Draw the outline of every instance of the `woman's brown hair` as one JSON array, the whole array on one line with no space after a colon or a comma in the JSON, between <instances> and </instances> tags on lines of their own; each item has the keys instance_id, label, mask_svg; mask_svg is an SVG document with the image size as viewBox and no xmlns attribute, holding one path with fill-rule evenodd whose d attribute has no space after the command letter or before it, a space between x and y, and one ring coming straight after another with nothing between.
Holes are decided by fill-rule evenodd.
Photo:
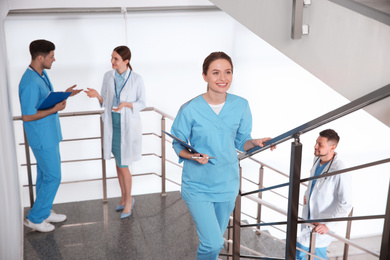
<instances>
[{"instance_id":1,"label":"woman's brown hair","mask_svg":"<svg viewBox=\"0 0 390 260\"><path fill-rule=\"evenodd\" d=\"M124 61L129 60L128 64L127 64L131 71L132 69L132 68L130 64L131 57L131 53L130 49L126 46L117 46L113 51L117 52L121 57L123 60Z\"/></svg>"},{"instance_id":2,"label":"woman's brown hair","mask_svg":"<svg viewBox=\"0 0 390 260\"><path fill-rule=\"evenodd\" d=\"M226 53L222 52L214 52L205 58L203 65L203 74L206 75L210 65L213 61L220 59L224 59L228 61L231 64L232 70L233 73L233 64L231 58Z\"/></svg>"}]
</instances>

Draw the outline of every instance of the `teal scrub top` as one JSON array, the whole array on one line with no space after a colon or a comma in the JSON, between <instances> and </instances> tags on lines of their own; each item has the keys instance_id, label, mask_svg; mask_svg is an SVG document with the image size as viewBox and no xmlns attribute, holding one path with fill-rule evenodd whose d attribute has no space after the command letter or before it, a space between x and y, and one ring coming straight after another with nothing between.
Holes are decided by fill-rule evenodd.
<instances>
[{"instance_id":1,"label":"teal scrub top","mask_svg":"<svg viewBox=\"0 0 390 260\"><path fill-rule=\"evenodd\" d=\"M19 84L19 96L22 115L33 115L37 113L39 107L53 89L50 81L44 69L43 76L47 82L36 72L28 68L25 72ZM41 149L51 147L58 144L62 140L62 136L58 112L41 119L27 122L23 122L30 148Z\"/></svg>"},{"instance_id":2,"label":"teal scrub top","mask_svg":"<svg viewBox=\"0 0 390 260\"><path fill-rule=\"evenodd\" d=\"M189 160L179 157L179 162L184 161L182 177L182 198L187 201L205 201L220 202L229 201L235 199L238 193L239 187L239 166L237 150L243 151L243 146L246 141L252 139L251 135L252 125L252 118L248 102L245 99L232 94L227 94L226 101L218 116L201 95L187 102L181 107L175 119L171 129L171 133L181 139L193 146L199 152L217 158L209 160L214 163L201 164L193 160ZM177 155L185 148L177 142L173 140L173 147Z\"/></svg>"}]
</instances>

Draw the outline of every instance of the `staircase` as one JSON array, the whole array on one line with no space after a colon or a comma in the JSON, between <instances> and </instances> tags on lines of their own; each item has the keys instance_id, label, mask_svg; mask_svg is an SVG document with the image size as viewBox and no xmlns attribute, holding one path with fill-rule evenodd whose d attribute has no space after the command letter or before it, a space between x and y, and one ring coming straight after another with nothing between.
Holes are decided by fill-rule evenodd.
<instances>
[{"instance_id":1,"label":"staircase","mask_svg":"<svg viewBox=\"0 0 390 260\"><path fill-rule=\"evenodd\" d=\"M389 46L390 38L390 12L384 11L390 9L390 2L383 0L372 1L334 0L307 0L303 1L283 0L248 0L244 1L230 0L211 0L215 5L285 55L347 99L352 100L371 92L390 83L390 50ZM379 102L365 110L385 124L390 127L390 118L387 113L390 109L390 102ZM301 25L308 25L308 34L304 35L299 39L291 39L292 21L294 16L298 16L302 20ZM310 3L299 14L294 12L293 3ZM368 3L381 2L380 10L356 2L363 2Z\"/></svg>"}]
</instances>

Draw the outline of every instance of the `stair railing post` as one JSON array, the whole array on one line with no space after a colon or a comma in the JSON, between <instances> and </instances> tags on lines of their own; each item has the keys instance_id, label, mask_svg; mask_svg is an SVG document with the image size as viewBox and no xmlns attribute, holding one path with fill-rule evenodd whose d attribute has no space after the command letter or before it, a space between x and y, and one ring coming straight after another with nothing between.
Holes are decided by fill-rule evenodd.
<instances>
[{"instance_id":1,"label":"stair railing post","mask_svg":"<svg viewBox=\"0 0 390 260\"><path fill-rule=\"evenodd\" d=\"M23 125L24 140L25 152L26 156L26 160L28 183L29 190L30 206L32 209L34 202L34 196L32 178L31 164L30 151L29 146L25 130Z\"/></svg>"},{"instance_id":2,"label":"stair railing post","mask_svg":"<svg viewBox=\"0 0 390 260\"><path fill-rule=\"evenodd\" d=\"M229 226L230 228L228 230L228 240L233 240L233 219L229 219ZM227 251L229 255L233 255L233 244L232 246L229 242L227 245ZM228 259L226 260L230 260L234 259L230 256L226 258Z\"/></svg>"},{"instance_id":3,"label":"stair railing post","mask_svg":"<svg viewBox=\"0 0 390 260\"><path fill-rule=\"evenodd\" d=\"M291 145L291 155L290 170L289 191L288 204L287 223L286 246L286 250L285 259L291 260L295 260L296 254L297 227L298 215L299 198L300 180L301 169L302 149L302 145L299 140L299 136L296 136L294 141Z\"/></svg>"},{"instance_id":4,"label":"stair railing post","mask_svg":"<svg viewBox=\"0 0 390 260\"><path fill-rule=\"evenodd\" d=\"M104 158L104 128L102 116L100 116L100 127L101 145L101 155L102 167L102 171L103 197L103 201L104 203L107 202L107 185L106 166L106 162Z\"/></svg>"},{"instance_id":5,"label":"stair railing post","mask_svg":"<svg viewBox=\"0 0 390 260\"><path fill-rule=\"evenodd\" d=\"M263 183L264 179L264 168L262 164L259 171L259 182L258 189L262 189L264 187ZM262 204L257 203L257 223L261 223L261 216ZM257 229L256 234L258 235L262 234L260 232L260 225ZM262 199L262 192L259 192L258 194L258 198L261 199Z\"/></svg>"},{"instance_id":6,"label":"stair railing post","mask_svg":"<svg viewBox=\"0 0 390 260\"><path fill-rule=\"evenodd\" d=\"M351 229L352 222L353 221L349 220L347 222L346 234L346 238L349 239L350 239ZM349 244L345 243L344 246L344 251L343 260L348 260L349 250ZM348 217L352 217L353 215L353 208L352 208L350 213Z\"/></svg>"},{"instance_id":7,"label":"stair railing post","mask_svg":"<svg viewBox=\"0 0 390 260\"><path fill-rule=\"evenodd\" d=\"M166 142L166 137L164 133L162 131L161 136L161 194L162 196L166 196L166 148L165 150ZM161 123L161 130L164 131L165 131L165 118L166 117L162 116Z\"/></svg>"},{"instance_id":8,"label":"stair railing post","mask_svg":"<svg viewBox=\"0 0 390 260\"><path fill-rule=\"evenodd\" d=\"M315 253L316 234L316 233L313 228L310 234L310 239L309 252L312 254L308 256L308 260L315 260L315 257L313 256Z\"/></svg>"},{"instance_id":9,"label":"stair railing post","mask_svg":"<svg viewBox=\"0 0 390 260\"><path fill-rule=\"evenodd\" d=\"M380 260L386 260L390 259L390 250L389 246L390 242L390 181L389 183L389 189L388 194L386 211L385 216L384 227L382 235L381 249L380 252Z\"/></svg>"},{"instance_id":10,"label":"stair railing post","mask_svg":"<svg viewBox=\"0 0 390 260\"><path fill-rule=\"evenodd\" d=\"M239 187L239 191L238 195L236 199L235 208L233 212L233 260L240 260L240 251L241 221L241 197L242 169L240 165L239 170L239 175L240 173L239 180L240 182Z\"/></svg>"}]
</instances>

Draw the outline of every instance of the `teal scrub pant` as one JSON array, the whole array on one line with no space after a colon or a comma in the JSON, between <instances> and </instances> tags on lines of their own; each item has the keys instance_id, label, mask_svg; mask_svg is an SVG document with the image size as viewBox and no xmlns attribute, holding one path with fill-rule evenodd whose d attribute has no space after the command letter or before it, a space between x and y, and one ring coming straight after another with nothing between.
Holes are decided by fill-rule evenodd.
<instances>
[{"instance_id":1,"label":"teal scrub pant","mask_svg":"<svg viewBox=\"0 0 390 260\"><path fill-rule=\"evenodd\" d=\"M315 255L325 259L327 259L327 247L323 247L319 248L315 248ZM297 250L296 253L296 259L302 260L306 260L306 253L299 250ZM307 247L306 247L299 243L297 243L297 247L298 247L304 250L309 252L310 249Z\"/></svg>"},{"instance_id":2,"label":"teal scrub pant","mask_svg":"<svg viewBox=\"0 0 390 260\"><path fill-rule=\"evenodd\" d=\"M185 201L195 223L200 242L197 252L197 260L217 260L219 253L223 246L224 242L223 235L229 222L229 218L233 211L235 204L235 200L227 202L210 202L206 201L194 202Z\"/></svg>"},{"instance_id":3,"label":"teal scrub pant","mask_svg":"<svg viewBox=\"0 0 390 260\"><path fill-rule=\"evenodd\" d=\"M60 184L61 180L61 161L59 148L59 144L52 147L43 149L32 149L37 162L36 196L36 199L27 217L31 222L36 223L42 223L44 219L49 218L53 202Z\"/></svg>"}]
</instances>

